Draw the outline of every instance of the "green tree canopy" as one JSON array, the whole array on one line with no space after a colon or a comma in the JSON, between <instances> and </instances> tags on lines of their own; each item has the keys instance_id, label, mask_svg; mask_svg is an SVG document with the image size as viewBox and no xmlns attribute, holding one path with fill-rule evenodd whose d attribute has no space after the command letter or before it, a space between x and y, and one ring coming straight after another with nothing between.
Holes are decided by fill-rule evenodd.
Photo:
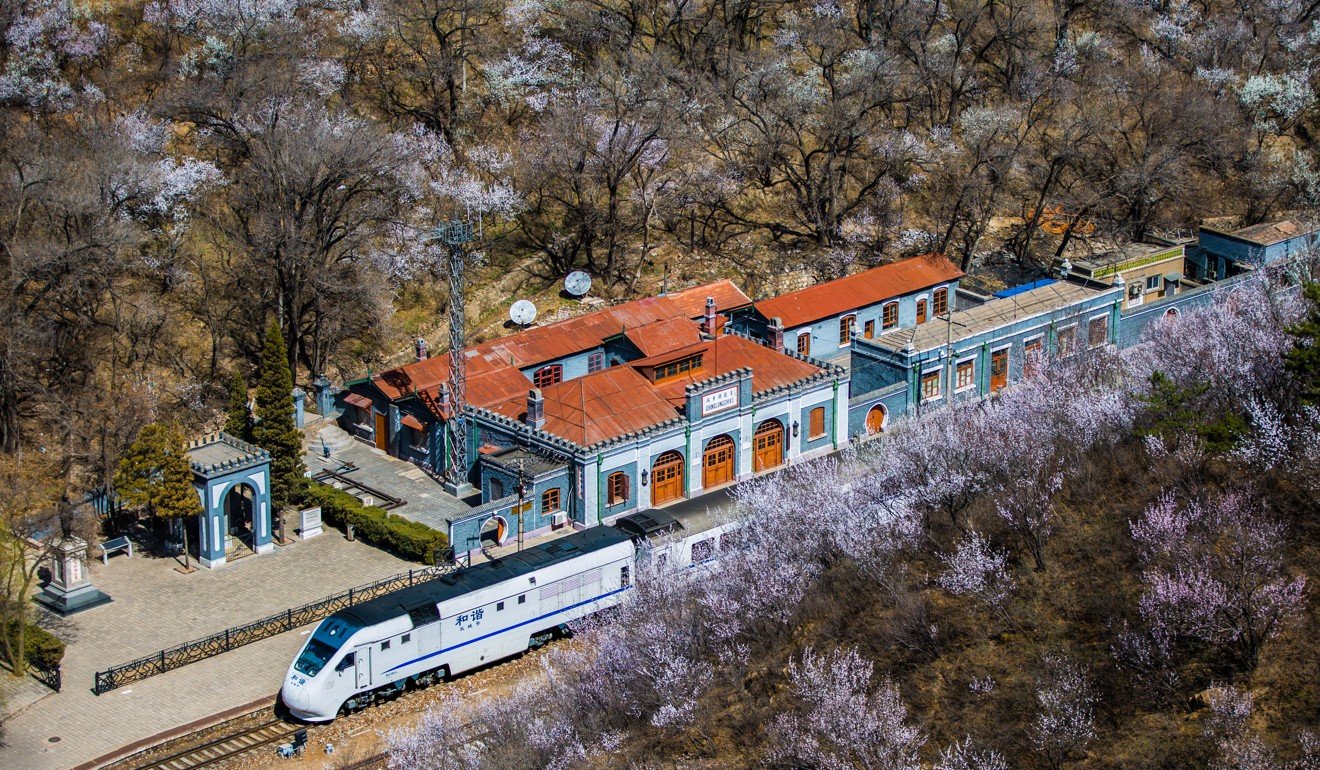
<instances>
[{"instance_id":1,"label":"green tree canopy","mask_svg":"<svg viewBox=\"0 0 1320 770\"><path fill-rule=\"evenodd\" d=\"M1295 346L1285 354L1285 365L1289 372L1293 374L1299 384L1299 397L1303 404L1311 406L1320 406L1320 282L1308 282L1303 293L1310 302L1310 309L1305 319L1287 330L1295 339Z\"/></svg>"},{"instance_id":2,"label":"green tree canopy","mask_svg":"<svg viewBox=\"0 0 1320 770\"><path fill-rule=\"evenodd\" d=\"M197 515L203 513L200 499L193 485L193 476L184 438L177 428L153 422L145 427L121 459L114 477L116 492L120 499L129 506L146 509L152 517L174 520ZM187 526L183 527L185 566L188 559Z\"/></svg>"},{"instance_id":3,"label":"green tree canopy","mask_svg":"<svg viewBox=\"0 0 1320 770\"><path fill-rule=\"evenodd\" d=\"M302 437L294 422L293 380L286 356L282 334L277 324L272 320L267 330L258 377L256 396L256 421L252 431L252 442L271 453L272 503L276 512L294 501L301 486L304 469L302 462Z\"/></svg>"},{"instance_id":4,"label":"green tree canopy","mask_svg":"<svg viewBox=\"0 0 1320 770\"><path fill-rule=\"evenodd\" d=\"M228 404L224 429L227 434L246 441L252 441L252 420L249 406L247 385L240 372L235 371L230 380L228 390Z\"/></svg>"}]
</instances>

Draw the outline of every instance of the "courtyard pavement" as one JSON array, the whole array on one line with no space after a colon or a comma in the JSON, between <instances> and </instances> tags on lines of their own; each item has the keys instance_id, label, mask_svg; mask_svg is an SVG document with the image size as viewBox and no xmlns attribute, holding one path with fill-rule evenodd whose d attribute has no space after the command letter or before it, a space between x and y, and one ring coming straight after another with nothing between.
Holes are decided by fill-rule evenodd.
<instances>
[{"instance_id":1,"label":"courtyard pavement","mask_svg":"<svg viewBox=\"0 0 1320 770\"><path fill-rule=\"evenodd\" d=\"M126 745L197 720L276 694L289 664L313 626L298 629L96 696L91 691L96 671L350 588L407 571L416 565L361 542L347 542L337 530L327 527L321 536L277 549L273 554L246 556L215 570L202 570L186 575L177 572L175 559L116 555L105 566L95 557L88 562L92 583L112 597L112 602L62 619L39 608L41 623L69 643L63 662L63 692L42 697L4 723L4 746L0 747L0 767L28 770L66 770Z\"/></svg>"},{"instance_id":2,"label":"courtyard pavement","mask_svg":"<svg viewBox=\"0 0 1320 770\"><path fill-rule=\"evenodd\" d=\"M353 439L349 445L334 452L329 459L314 451L304 455L304 464L313 475L323 470L337 470L346 462L352 462L357 469L344 474L347 478L406 501L402 507L395 508L391 512L412 520L418 521L440 532L448 532L447 520L460 518L470 512L473 507L463 500L445 492L442 486L417 465L394 457L375 447Z\"/></svg>"}]
</instances>

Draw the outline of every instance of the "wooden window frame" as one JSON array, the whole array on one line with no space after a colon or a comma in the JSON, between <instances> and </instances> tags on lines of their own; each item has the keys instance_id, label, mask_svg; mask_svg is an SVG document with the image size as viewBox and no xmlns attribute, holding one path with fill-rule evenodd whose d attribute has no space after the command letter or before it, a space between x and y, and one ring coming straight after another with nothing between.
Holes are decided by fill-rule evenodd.
<instances>
[{"instance_id":1,"label":"wooden window frame","mask_svg":"<svg viewBox=\"0 0 1320 770\"><path fill-rule=\"evenodd\" d=\"M975 363L975 358L967 358L955 362L955 393L961 393L972 389L976 387ZM967 383L963 383L963 375L964 366L968 372Z\"/></svg>"},{"instance_id":2,"label":"wooden window frame","mask_svg":"<svg viewBox=\"0 0 1320 770\"><path fill-rule=\"evenodd\" d=\"M703 367L703 354L699 353L671 362L657 365L654 369L653 381L658 383L678 378L693 372L701 371Z\"/></svg>"},{"instance_id":3,"label":"wooden window frame","mask_svg":"<svg viewBox=\"0 0 1320 770\"><path fill-rule=\"evenodd\" d=\"M850 346L852 338L852 330L853 326L856 322L856 314L849 314L840 318L839 325L839 347L846 347Z\"/></svg>"},{"instance_id":4,"label":"wooden window frame","mask_svg":"<svg viewBox=\"0 0 1320 770\"><path fill-rule=\"evenodd\" d=\"M796 341L796 349L800 356L809 356L811 353L811 332L808 330L798 334Z\"/></svg>"},{"instance_id":5,"label":"wooden window frame","mask_svg":"<svg viewBox=\"0 0 1320 770\"><path fill-rule=\"evenodd\" d=\"M1087 346L1088 349L1096 349L1109 343L1109 317L1107 313L1090 317L1087 322L1088 341ZM1100 322L1102 329L1102 338L1098 341L1093 341L1095 336L1095 330L1097 322Z\"/></svg>"},{"instance_id":6,"label":"wooden window frame","mask_svg":"<svg viewBox=\"0 0 1320 770\"><path fill-rule=\"evenodd\" d=\"M628 502L630 489L629 478L625 472L617 471L610 474L607 478L607 505L611 507Z\"/></svg>"},{"instance_id":7,"label":"wooden window frame","mask_svg":"<svg viewBox=\"0 0 1320 770\"><path fill-rule=\"evenodd\" d=\"M933 294L932 306L934 316L940 316L948 313L948 288L939 288Z\"/></svg>"},{"instance_id":8,"label":"wooden window frame","mask_svg":"<svg viewBox=\"0 0 1320 770\"><path fill-rule=\"evenodd\" d=\"M882 332L898 327L899 323L899 303L896 301L892 301L883 305L882 310L882 321L881 319Z\"/></svg>"},{"instance_id":9,"label":"wooden window frame","mask_svg":"<svg viewBox=\"0 0 1320 770\"><path fill-rule=\"evenodd\" d=\"M1041 359L1045 355L1044 336L1042 333L1023 340L1023 371L1025 376L1030 376L1036 373L1040 364L1039 360L1033 363L1033 351L1036 355L1036 359ZM1033 345L1035 345L1035 351L1031 350Z\"/></svg>"},{"instance_id":10,"label":"wooden window frame","mask_svg":"<svg viewBox=\"0 0 1320 770\"><path fill-rule=\"evenodd\" d=\"M823 405L811 408L808 413L808 425L807 436L808 440L815 440L825 437L827 433L825 426L825 408Z\"/></svg>"},{"instance_id":11,"label":"wooden window frame","mask_svg":"<svg viewBox=\"0 0 1320 770\"><path fill-rule=\"evenodd\" d=\"M587 361L587 369L588 373L594 373L605 369L605 354L600 351L589 353Z\"/></svg>"},{"instance_id":12,"label":"wooden window frame","mask_svg":"<svg viewBox=\"0 0 1320 770\"><path fill-rule=\"evenodd\" d=\"M541 499L542 513L547 514L563 510L562 503L561 491L559 487L551 487L544 490L541 494Z\"/></svg>"},{"instance_id":13,"label":"wooden window frame","mask_svg":"<svg viewBox=\"0 0 1320 770\"><path fill-rule=\"evenodd\" d=\"M931 319L929 299L924 296L916 300L916 306L915 325L920 325L925 323Z\"/></svg>"},{"instance_id":14,"label":"wooden window frame","mask_svg":"<svg viewBox=\"0 0 1320 770\"><path fill-rule=\"evenodd\" d=\"M942 373L938 368L932 371L923 372L919 382L921 401L922 403L943 399L942 378ZM933 395L928 393L927 383L934 382L934 391Z\"/></svg>"},{"instance_id":15,"label":"wooden window frame","mask_svg":"<svg viewBox=\"0 0 1320 770\"><path fill-rule=\"evenodd\" d=\"M538 388L545 388L563 381L563 364L552 364L541 367L534 372L532 380L534 385Z\"/></svg>"},{"instance_id":16,"label":"wooden window frame","mask_svg":"<svg viewBox=\"0 0 1320 770\"><path fill-rule=\"evenodd\" d=\"M874 339L875 335L875 319L864 321L863 330L863 338L868 339Z\"/></svg>"},{"instance_id":17,"label":"wooden window frame","mask_svg":"<svg viewBox=\"0 0 1320 770\"><path fill-rule=\"evenodd\" d=\"M1061 356L1067 356L1076 352L1076 340L1077 324L1070 325L1061 327L1056 330L1055 339L1055 354ZM1066 338L1068 340L1067 344L1063 343Z\"/></svg>"},{"instance_id":18,"label":"wooden window frame","mask_svg":"<svg viewBox=\"0 0 1320 770\"><path fill-rule=\"evenodd\" d=\"M1011 370L1011 345L1002 345L989 351L989 381L988 385L990 393L996 393L1007 387ZM1002 354L1004 367L1002 383L996 386L995 381L994 364L996 356Z\"/></svg>"}]
</instances>

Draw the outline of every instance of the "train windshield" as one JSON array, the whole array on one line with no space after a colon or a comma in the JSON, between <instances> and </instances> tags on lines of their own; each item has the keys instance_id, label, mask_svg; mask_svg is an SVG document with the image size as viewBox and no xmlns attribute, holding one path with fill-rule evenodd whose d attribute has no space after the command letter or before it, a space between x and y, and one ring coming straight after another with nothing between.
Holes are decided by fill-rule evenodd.
<instances>
[{"instance_id":1,"label":"train windshield","mask_svg":"<svg viewBox=\"0 0 1320 770\"><path fill-rule=\"evenodd\" d=\"M294 665L296 670L310 677L315 677L343 644L345 640L362 626L342 616L331 616L319 625Z\"/></svg>"}]
</instances>

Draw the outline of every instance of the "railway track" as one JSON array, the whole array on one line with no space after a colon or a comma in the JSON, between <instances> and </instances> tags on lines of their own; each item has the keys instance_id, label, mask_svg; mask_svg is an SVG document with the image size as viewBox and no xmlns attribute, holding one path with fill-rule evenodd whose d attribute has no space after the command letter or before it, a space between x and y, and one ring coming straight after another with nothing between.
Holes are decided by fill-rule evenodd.
<instances>
[{"instance_id":1,"label":"railway track","mask_svg":"<svg viewBox=\"0 0 1320 770\"><path fill-rule=\"evenodd\" d=\"M279 719L273 719L254 726L235 731L195 747L189 748L148 763L134 766L134 770L193 770L210 766L256 749L289 740L301 728Z\"/></svg>"}]
</instances>

